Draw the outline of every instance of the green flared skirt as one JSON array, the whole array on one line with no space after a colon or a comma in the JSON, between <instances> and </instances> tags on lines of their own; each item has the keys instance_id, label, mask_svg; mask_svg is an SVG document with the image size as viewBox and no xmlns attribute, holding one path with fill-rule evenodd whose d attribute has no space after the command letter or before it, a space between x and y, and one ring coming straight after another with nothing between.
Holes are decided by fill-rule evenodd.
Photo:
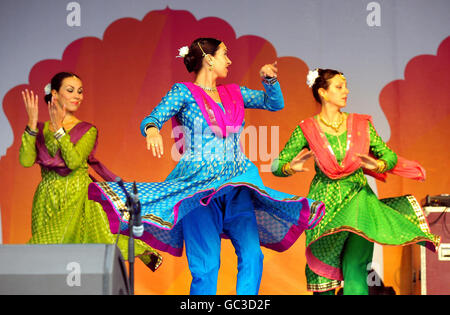
<instances>
[{"instance_id":1,"label":"green flared skirt","mask_svg":"<svg viewBox=\"0 0 450 315\"><path fill-rule=\"evenodd\" d=\"M342 255L346 241L350 233L355 233L372 242L384 245L395 245L402 246L417 243L435 251L440 242L440 237L432 234L422 209L416 199L410 195L379 200L368 184L362 172L358 172L346 178L338 180L331 180L323 174L319 174L314 178L308 198L324 201L326 208L326 215L315 229L306 231L306 250L307 264L306 269L307 289L311 291L322 292L339 287L343 279L342 270Z\"/></svg>"},{"instance_id":2,"label":"green flared skirt","mask_svg":"<svg viewBox=\"0 0 450 315\"><path fill-rule=\"evenodd\" d=\"M87 192L88 186L91 181L85 170L75 171L64 178L52 171L42 170L42 180L38 186L33 199L32 218L32 236L28 243L33 244L73 244L88 243L115 244L116 242L125 260L128 260L128 237L120 234L119 239L110 231L107 217L100 204L89 200ZM162 263L162 256L145 242L135 239L135 255L145 263L154 272Z\"/></svg>"}]
</instances>

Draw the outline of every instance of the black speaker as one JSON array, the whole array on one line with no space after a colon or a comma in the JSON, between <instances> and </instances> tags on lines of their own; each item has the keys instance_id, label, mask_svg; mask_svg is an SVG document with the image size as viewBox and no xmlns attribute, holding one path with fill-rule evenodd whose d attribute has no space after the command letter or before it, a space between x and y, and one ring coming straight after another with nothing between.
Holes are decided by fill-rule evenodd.
<instances>
[{"instance_id":1,"label":"black speaker","mask_svg":"<svg viewBox=\"0 0 450 315\"><path fill-rule=\"evenodd\" d=\"M450 295L450 218L450 207L434 206L426 206L424 209L431 232L432 233L441 237L441 242L437 252L434 253L421 246L420 251L420 270L419 281L422 295Z\"/></svg>"},{"instance_id":2,"label":"black speaker","mask_svg":"<svg viewBox=\"0 0 450 315\"><path fill-rule=\"evenodd\" d=\"M102 244L57 244L53 245L0 245L0 295L15 294L42 295L125 295L129 294L129 284L126 269L123 258L117 246Z\"/></svg>"}]
</instances>

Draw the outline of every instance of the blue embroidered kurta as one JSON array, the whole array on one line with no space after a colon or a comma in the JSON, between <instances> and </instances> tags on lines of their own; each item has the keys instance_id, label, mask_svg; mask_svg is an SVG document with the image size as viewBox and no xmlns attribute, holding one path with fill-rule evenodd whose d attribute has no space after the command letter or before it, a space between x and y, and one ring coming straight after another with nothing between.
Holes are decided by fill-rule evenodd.
<instances>
[{"instance_id":1,"label":"blue embroidered kurta","mask_svg":"<svg viewBox=\"0 0 450 315\"><path fill-rule=\"evenodd\" d=\"M185 151L177 165L163 182L151 183L137 183L145 231L141 239L155 248L178 256L182 255L183 243L182 225L177 223L187 214L194 209L207 205L211 199L227 193L236 187L247 189L251 192L254 210L257 221L261 245L281 252L290 247L304 230L315 226L323 215L324 207L322 203L277 191L264 186L256 166L243 154L239 140L245 121L238 132L224 138L216 136L212 131L188 88L184 84L176 83L151 113L141 123L141 132L145 137L145 127L151 124L159 129L174 115L183 127ZM112 230L117 232L119 223L122 233L128 234L128 216L125 210L125 196L116 182L92 183L89 189L90 198L101 203L108 216ZM266 92L242 87L240 88L245 108L265 109L271 111L281 110L284 106L283 97L279 83L271 84L263 83ZM131 191L132 183L124 183L127 190Z\"/></svg>"}]
</instances>

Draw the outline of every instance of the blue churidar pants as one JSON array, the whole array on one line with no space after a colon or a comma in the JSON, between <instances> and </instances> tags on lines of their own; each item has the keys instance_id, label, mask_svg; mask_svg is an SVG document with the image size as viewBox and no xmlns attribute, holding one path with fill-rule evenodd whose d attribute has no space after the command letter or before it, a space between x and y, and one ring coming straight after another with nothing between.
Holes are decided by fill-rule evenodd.
<instances>
[{"instance_id":1,"label":"blue churidar pants","mask_svg":"<svg viewBox=\"0 0 450 315\"><path fill-rule=\"evenodd\" d=\"M238 268L236 292L241 295L254 295L258 294L263 268L263 255L261 250L257 225L250 194L248 190L234 187L229 193L212 199L207 206L201 206L193 210L182 219L183 234L185 241L187 258L192 277L192 281L189 294L198 295L209 295L216 294L218 273L220 266L221 234L225 233L231 240L238 258Z\"/></svg>"}]
</instances>

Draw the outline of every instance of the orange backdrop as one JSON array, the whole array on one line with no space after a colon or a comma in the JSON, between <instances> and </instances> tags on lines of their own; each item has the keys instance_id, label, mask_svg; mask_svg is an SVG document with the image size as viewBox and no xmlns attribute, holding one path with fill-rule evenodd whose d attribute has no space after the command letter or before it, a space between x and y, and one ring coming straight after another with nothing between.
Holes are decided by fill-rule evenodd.
<instances>
[{"instance_id":1,"label":"orange backdrop","mask_svg":"<svg viewBox=\"0 0 450 315\"><path fill-rule=\"evenodd\" d=\"M246 110L246 126L256 127L259 145L255 163L262 170L270 164L265 153L276 156L299 121L316 113L319 109L305 83L308 67L300 58L280 57L271 43L261 37L245 36L237 38L233 29L226 21L216 18L205 18L197 21L190 12L167 10L149 12L141 21L129 18L117 20L107 28L102 39L87 37L74 41L65 49L61 60L42 60L30 70L29 83L15 87L8 92L3 101L3 107L14 133L14 143L0 161L0 179L3 188L0 192L4 242L15 244L26 243L30 237L32 197L40 179L40 171L37 165L28 170L20 166L18 159L21 135L27 122L27 117L20 93L25 87L40 94L40 121L48 120L48 115L43 99L43 88L58 71L73 71L81 76L85 91L85 101L77 114L79 118L94 123L99 130L99 143L96 156L114 172L129 181L163 181L176 164L168 153L161 159L154 159L145 147L145 142L138 129L140 122L155 106L175 82L192 80L181 59L175 58L178 48L187 45L197 37L217 37L227 44L233 64L227 81L257 89L262 89L258 72L263 64L278 61L281 84L285 98L285 109L275 113L259 110ZM419 56L411 61L406 68L405 80L395 81L385 87L380 96L380 104L390 124L392 135L389 144L402 156L420 161L427 170L428 179L424 184L392 177L387 184L379 184L380 197L412 193L420 200L426 195L448 192L449 184L448 167L450 124L449 95L450 41L448 37L441 45L437 56ZM306 294L304 240L303 235L287 252L279 253L264 249L264 269L260 294ZM191 279L185 256L176 258L164 253L164 264L154 274L138 261L136 268L136 294L188 294ZM411 289L408 282L404 249L400 248L385 248L385 284L393 286L398 293L408 294ZM231 243L224 239L221 259L222 265L219 276L218 294L234 294L237 260ZM281 191L306 196L313 173L301 174L288 178L278 178L267 172L261 172L265 185ZM167 148L174 143L167 125L161 131ZM249 141L246 141L246 153L250 152Z\"/></svg>"}]
</instances>

